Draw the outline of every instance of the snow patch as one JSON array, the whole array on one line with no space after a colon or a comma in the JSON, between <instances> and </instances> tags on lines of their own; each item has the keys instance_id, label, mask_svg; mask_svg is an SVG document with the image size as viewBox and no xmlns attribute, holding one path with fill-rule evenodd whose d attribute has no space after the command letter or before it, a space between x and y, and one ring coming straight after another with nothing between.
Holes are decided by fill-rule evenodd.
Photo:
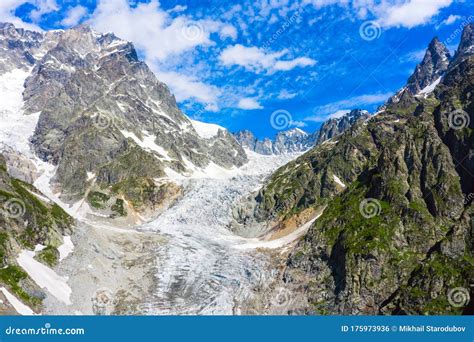
<instances>
[{"instance_id":1,"label":"snow patch","mask_svg":"<svg viewBox=\"0 0 474 342\"><path fill-rule=\"evenodd\" d=\"M1 286L0 290L4 295L9 302L17 312L21 315L35 315L35 314L28 306L24 304L19 300L5 288Z\"/></svg>"},{"instance_id":2,"label":"snow patch","mask_svg":"<svg viewBox=\"0 0 474 342\"><path fill-rule=\"evenodd\" d=\"M205 139L209 139L215 137L218 133L219 130L226 130L223 127L215 124L211 124L193 120L190 119L191 122L194 128L200 137Z\"/></svg>"},{"instance_id":3,"label":"snow patch","mask_svg":"<svg viewBox=\"0 0 474 342\"><path fill-rule=\"evenodd\" d=\"M67 283L68 277L59 276L55 271L34 259L35 252L26 250L24 250L17 256L17 262L40 287L45 289L52 295L60 301L68 305L72 304L70 298L72 291Z\"/></svg>"},{"instance_id":4,"label":"snow patch","mask_svg":"<svg viewBox=\"0 0 474 342\"><path fill-rule=\"evenodd\" d=\"M62 245L58 247L58 250L60 254L59 261L61 261L67 257L68 255L72 253L74 249L74 245L72 241L70 236L65 236L63 237L63 241L64 241Z\"/></svg>"},{"instance_id":5,"label":"snow patch","mask_svg":"<svg viewBox=\"0 0 474 342\"><path fill-rule=\"evenodd\" d=\"M342 182L340 178L335 175L333 175L333 180L339 185L344 188L347 186Z\"/></svg>"},{"instance_id":6,"label":"snow patch","mask_svg":"<svg viewBox=\"0 0 474 342\"><path fill-rule=\"evenodd\" d=\"M162 157L159 159L163 159L169 161L174 160L168 154L168 153L164 148L160 146L155 143L156 137L155 135L152 135L146 131L142 131L143 139L144 140L140 140L134 133L125 130L121 130L121 132L126 138L130 138L138 145L143 149L146 150L158 153Z\"/></svg>"},{"instance_id":7,"label":"snow patch","mask_svg":"<svg viewBox=\"0 0 474 342\"><path fill-rule=\"evenodd\" d=\"M433 92L436 87L440 82L442 78L443 77L440 77L437 79L431 84L422 89L417 95L426 95L432 92Z\"/></svg>"},{"instance_id":8,"label":"snow patch","mask_svg":"<svg viewBox=\"0 0 474 342\"><path fill-rule=\"evenodd\" d=\"M260 239L254 238L256 239L247 239L252 241L244 244L235 245L234 247L240 250L255 249L260 248L271 249L275 249L283 247L296 240L303 236L304 234L315 221L317 219L322 215L322 211L321 213L311 220L301 226L297 229L291 233L285 236L278 239L268 241L264 241Z\"/></svg>"}]
</instances>

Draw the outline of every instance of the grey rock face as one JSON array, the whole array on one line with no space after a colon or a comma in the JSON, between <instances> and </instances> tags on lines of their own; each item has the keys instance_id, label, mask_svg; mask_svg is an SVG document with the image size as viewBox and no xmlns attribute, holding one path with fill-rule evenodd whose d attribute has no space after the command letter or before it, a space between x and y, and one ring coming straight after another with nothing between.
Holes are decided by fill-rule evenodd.
<instances>
[{"instance_id":1,"label":"grey rock face","mask_svg":"<svg viewBox=\"0 0 474 342\"><path fill-rule=\"evenodd\" d=\"M298 128L280 132L275 136L274 140L267 138L260 140L255 137L253 133L247 130L240 131L234 134L235 137L242 147L246 148L257 153L265 155L270 155L274 154L276 155L288 153L301 152L305 151L314 146L315 142L315 138L314 134L309 134Z\"/></svg>"},{"instance_id":2,"label":"grey rock face","mask_svg":"<svg viewBox=\"0 0 474 342\"><path fill-rule=\"evenodd\" d=\"M330 119L324 122L319 131L318 136L316 141L316 145L321 143L334 137L342 133L351 127L360 120L366 120L371 116L367 111L363 110L356 109L339 118Z\"/></svg>"},{"instance_id":3,"label":"grey rock face","mask_svg":"<svg viewBox=\"0 0 474 342\"><path fill-rule=\"evenodd\" d=\"M139 60L133 45L110 34L100 34L85 26L79 26L69 30L50 32L43 34L17 29L10 24L1 24L0 32L0 72L20 68L32 71L25 83L24 97L26 114L41 112L32 142L34 150L41 159L49 161L59 166L56 177L65 197L82 197L90 183L88 175L100 175L101 188L121 184L137 177L150 180L164 176L166 167L180 173L189 173L193 167L204 168L212 162L224 168L243 165L247 160L245 152L232 135L222 128L213 136L198 132L192 122L178 108L175 98L165 84L159 81L145 63ZM133 162L140 168L132 168L127 164Z\"/></svg>"},{"instance_id":4,"label":"grey rock face","mask_svg":"<svg viewBox=\"0 0 474 342\"><path fill-rule=\"evenodd\" d=\"M451 60L451 55L446 47L436 36L430 43L423 58L422 62L417 65L415 70L408 80L406 85L387 101L387 105L401 102L404 105L414 102L413 101L412 97L418 94L427 87L431 85L446 73Z\"/></svg>"},{"instance_id":5,"label":"grey rock face","mask_svg":"<svg viewBox=\"0 0 474 342\"><path fill-rule=\"evenodd\" d=\"M460 43L454 57L453 63L451 63L450 68L451 68L457 65L461 62L466 58L470 57L474 51L474 23L469 23L471 24L466 25L464 29L462 34Z\"/></svg>"}]
</instances>

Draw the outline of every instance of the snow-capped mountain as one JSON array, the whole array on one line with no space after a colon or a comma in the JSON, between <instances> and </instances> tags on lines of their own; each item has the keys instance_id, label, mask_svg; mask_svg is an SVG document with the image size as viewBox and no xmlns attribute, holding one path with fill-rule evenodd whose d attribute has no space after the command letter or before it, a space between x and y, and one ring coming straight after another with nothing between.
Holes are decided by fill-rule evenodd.
<instances>
[{"instance_id":1,"label":"snow-capped mountain","mask_svg":"<svg viewBox=\"0 0 474 342\"><path fill-rule=\"evenodd\" d=\"M298 128L294 128L289 130L279 132L273 140L266 138L262 140L257 139L251 131L247 130L243 130L236 133L234 135L238 142L245 148L260 154L267 155L271 155L273 154L278 155L288 153L303 152L314 146L315 140L314 134L310 134Z\"/></svg>"},{"instance_id":2,"label":"snow-capped mountain","mask_svg":"<svg viewBox=\"0 0 474 342\"><path fill-rule=\"evenodd\" d=\"M408 80L406 85L401 89L392 97L389 99L388 103L395 103L407 101L411 96L418 95L423 96L430 93L440 82L442 77L446 72L450 63L451 59L449 51L443 43L435 36L430 43L425 53L423 60L416 66L415 70Z\"/></svg>"},{"instance_id":3,"label":"snow-capped mountain","mask_svg":"<svg viewBox=\"0 0 474 342\"><path fill-rule=\"evenodd\" d=\"M112 210L109 204L137 209L160 206L167 198L176 194L177 189L155 179L166 177L176 178L211 169L227 169L245 164L248 157L231 133L221 127L191 120L178 109L175 98L164 83L160 82L144 62L140 61L132 44L111 34L99 34L87 26L79 26L69 30L41 33L18 29L10 24L0 24L0 87L8 99L0 104L1 116L4 121L16 124L2 127L0 141L24 153L56 166L53 182L64 200L75 201L86 196L90 205L103 210ZM104 199L108 204L98 203L97 199Z\"/></svg>"}]
</instances>

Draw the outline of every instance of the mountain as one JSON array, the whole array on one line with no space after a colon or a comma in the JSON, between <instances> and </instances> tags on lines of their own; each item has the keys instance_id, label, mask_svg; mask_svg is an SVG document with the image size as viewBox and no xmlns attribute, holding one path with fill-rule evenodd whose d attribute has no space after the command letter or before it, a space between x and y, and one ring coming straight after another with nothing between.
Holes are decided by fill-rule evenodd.
<instances>
[{"instance_id":1,"label":"mountain","mask_svg":"<svg viewBox=\"0 0 474 342\"><path fill-rule=\"evenodd\" d=\"M436 36L430 43L426 51L422 62L417 65L414 72L408 80L406 85L395 94L388 102L391 103L395 103L408 101L413 95L423 95L431 92L434 88L440 82L441 78L447 70L449 64L451 60L451 55L446 47Z\"/></svg>"},{"instance_id":2,"label":"mountain","mask_svg":"<svg viewBox=\"0 0 474 342\"><path fill-rule=\"evenodd\" d=\"M316 144L320 144L327 140L331 139L336 136L342 133L348 129L358 121L361 120L366 120L371 116L367 111L363 110L356 109L338 118L331 118L324 122L318 132Z\"/></svg>"},{"instance_id":3,"label":"mountain","mask_svg":"<svg viewBox=\"0 0 474 342\"><path fill-rule=\"evenodd\" d=\"M248 130L240 131L234 134L235 137L242 147L263 155L270 155L274 154L276 155L288 153L303 152L314 146L315 138L313 134L310 134L298 128L294 128L289 130L278 132L273 140L266 138L264 140L260 140L255 137L253 133Z\"/></svg>"},{"instance_id":4,"label":"mountain","mask_svg":"<svg viewBox=\"0 0 474 342\"><path fill-rule=\"evenodd\" d=\"M177 106L175 98L164 83L159 81L145 63L139 60L133 45L111 34L98 34L87 26L79 26L69 30L41 33L18 29L10 24L0 24L0 86L3 92L11 95L12 101L0 105L3 119L17 123L18 136L14 136L10 129L5 127L2 132L2 142L48 165L54 165L55 171L48 183L52 193L60 194L61 201L73 203L85 198L91 210L98 211L103 215L114 217L160 210L180 194L180 189L171 179L211 169L227 169L245 164L248 158L231 133L219 126L190 120ZM33 150L31 155L30 142Z\"/></svg>"},{"instance_id":5,"label":"mountain","mask_svg":"<svg viewBox=\"0 0 474 342\"><path fill-rule=\"evenodd\" d=\"M295 300L289 301L285 307L273 307L282 313L337 314L459 314L468 303L470 287L474 279L474 206L472 202L474 166L474 104L472 100L474 89L474 57L472 53L474 23L465 27L456 57L445 67L441 62L443 72L431 70L429 78L421 77L424 67L420 66L404 88L404 101L389 101L382 111L365 122L358 122L331 143L321 144L276 171L257 193L233 210L241 235L270 237L281 233L294 231L305 224L309 227L304 236L290 251L274 288L285 288ZM435 39L429 47L422 65L437 60L443 50ZM436 87L424 96L411 93L414 80L418 89L443 74Z\"/></svg>"},{"instance_id":6,"label":"mountain","mask_svg":"<svg viewBox=\"0 0 474 342\"><path fill-rule=\"evenodd\" d=\"M266 138L262 140L257 139L252 132L248 130L243 130L233 134L242 147L263 155L278 155L288 153L304 152L315 146L324 142L342 133L358 121L367 119L371 116L367 111L355 109L339 118L332 118L327 120L322 124L321 128L314 133L310 134L298 128L294 128L289 130L278 132L273 140Z\"/></svg>"}]
</instances>

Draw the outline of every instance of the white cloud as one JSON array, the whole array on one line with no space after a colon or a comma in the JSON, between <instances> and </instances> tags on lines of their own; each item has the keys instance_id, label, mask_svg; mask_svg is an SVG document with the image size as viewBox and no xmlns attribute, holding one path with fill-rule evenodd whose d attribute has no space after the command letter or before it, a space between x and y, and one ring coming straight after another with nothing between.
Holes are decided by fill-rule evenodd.
<instances>
[{"instance_id":1,"label":"white cloud","mask_svg":"<svg viewBox=\"0 0 474 342\"><path fill-rule=\"evenodd\" d=\"M367 105L371 105L384 102L393 94L391 93L377 93L373 94L366 94L357 96L344 100L338 101L314 108L313 111L314 115L305 118L305 121L323 122L330 118L334 118L339 117L350 111L350 110L346 108L359 108L363 107Z\"/></svg>"},{"instance_id":2,"label":"white cloud","mask_svg":"<svg viewBox=\"0 0 474 342\"><path fill-rule=\"evenodd\" d=\"M176 6L169 10L168 11L169 13L178 12L182 12L186 10L187 10L187 6L185 5L176 5Z\"/></svg>"},{"instance_id":3,"label":"white cloud","mask_svg":"<svg viewBox=\"0 0 474 342\"><path fill-rule=\"evenodd\" d=\"M169 13L161 8L158 0L152 0L148 3L140 3L134 8L130 6L127 0L119 0L113 1L100 0L90 20L91 25L100 32L114 32L117 36L133 42L139 50L144 51L149 60L165 61L169 57L175 56L194 49L198 46L214 44L210 38L211 33L217 32L222 36L237 36L231 25L212 20L193 20L186 16L171 17ZM178 9L183 10L183 6Z\"/></svg>"},{"instance_id":4,"label":"white cloud","mask_svg":"<svg viewBox=\"0 0 474 342\"><path fill-rule=\"evenodd\" d=\"M374 16L377 22L383 27L403 27L410 28L428 23L434 16L438 15L440 10L451 5L454 0L360 0L355 0L351 2L347 0L303 0L303 4L310 4L318 9L324 7L334 5L341 6L355 13L359 19L367 19L368 15Z\"/></svg>"},{"instance_id":5,"label":"white cloud","mask_svg":"<svg viewBox=\"0 0 474 342\"><path fill-rule=\"evenodd\" d=\"M30 12L30 17L33 21L37 23L41 18L44 14L51 13L51 12L59 10L59 8L55 0L42 0L38 1L38 0L33 2L36 8Z\"/></svg>"},{"instance_id":6,"label":"white cloud","mask_svg":"<svg viewBox=\"0 0 474 342\"><path fill-rule=\"evenodd\" d=\"M305 122L301 121L292 121L294 120L290 121L289 126L292 127L304 128L304 127L308 126Z\"/></svg>"},{"instance_id":7,"label":"white cloud","mask_svg":"<svg viewBox=\"0 0 474 342\"><path fill-rule=\"evenodd\" d=\"M413 0L395 1L385 1L376 5L369 6L369 8L375 15L378 19L377 22L384 27L402 27L411 28L428 23L434 16L438 15L439 11L443 8L450 6L453 0Z\"/></svg>"},{"instance_id":8,"label":"white cloud","mask_svg":"<svg viewBox=\"0 0 474 342\"><path fill-rule=\"evenodd\" d=\"M263 109L263 107L256 99L252 98L244 98L240 99L237 105L237 107L241 109L248 110Z\"/></svg>"},{"instance_id":9,"label":"white cloud","mask_svg":"<svg viewBox=\"0 0 474 342\"><path fill-rule=\"evenodd\" d=\"M31 30L42 31L40 27L34 24L29 23L24 21L20 18L15 16L15 10L20 6L27 3L34 5L35 9L31 13L31 17L34 22L37 22L40 17L45 14L54 11L57 7L56 2L51 0L2 0L0 3L0 22L8 22L13 24L17 27L19 27Z\"/></svg>"},{"instance_id":10,"label":"white cloud","mask_svg":"<svg viewBox=\"0 0 474 342\"><path fill-rule=\"evenodd\" d=\"M82 18L85 17L88 12L86 8L80 5L69 9L66 14L65 18L61 21L61 25L67 27L77 26Z\"/></svg>"},{"instance_id":11,"label":"white cloud","mask_svg":"<svg viewBox=\"0 0 474 342\"><path fill-rule=\"evenodd\" d=\"M305 57L301 57L291 60L281 60L281 58L289 52L287 50L271 53L266 53L264 50L257 47L246 47L240 44L228 47L223 51L219 57L222 64L227 66L238 65L243 67L247 70L258 73L264 71L272 72L279 71L286 71L294 69L296 67L304 67L313 65L317 62L312 59Z\"/></svg>"},{"instance_id":12,"label":"white cloud","mask_svg":"<svg viewBox=\"0 0 474 342\"><path fill-rule=\"evenodd\" d=\"M234 26L230 25L224 25L221 30L220 32L220 36L223 40L224 39L228 37L232 39L233 40L237 39L238 34L236 29Z\"/></svg>"},{"instance_id":13,"label":"white cloud","mask_svg":"<svg viewBox=\"0 0 474 342\"><path fill-rule=\"evenodd\" d=\"M201 82L195 78L174 72L163 72L157 71L156 73L158 78L172 89L173 93L178 101L194 100L205 105L207 110L213 111L217 111L218 109L217 103L220 92L218 88Z\"/></svg>"},{"instance_id":14,"label":"white cloud","mask_svg":"<svg viewBox=\"0 0 474 342\"><path fill-rule=\"evenodd\" d=\"M449 15L446 19L442 21L438 27L443 26L451 25L452 24L461 19L461 16L457 15Z\"/></svg>"},{"instance_id":15,"label":"white cloud","mask_svg":"<svg viewBox=\"0 0 474 342\"><path fill-rule=\"evenodd\" d=\"M297 96L297 93L293 93L289 92L285 89L284 89L282 90L281 90L277 97L277 98L282 100L291 99Z\"/></svg>"}]
</instances>

